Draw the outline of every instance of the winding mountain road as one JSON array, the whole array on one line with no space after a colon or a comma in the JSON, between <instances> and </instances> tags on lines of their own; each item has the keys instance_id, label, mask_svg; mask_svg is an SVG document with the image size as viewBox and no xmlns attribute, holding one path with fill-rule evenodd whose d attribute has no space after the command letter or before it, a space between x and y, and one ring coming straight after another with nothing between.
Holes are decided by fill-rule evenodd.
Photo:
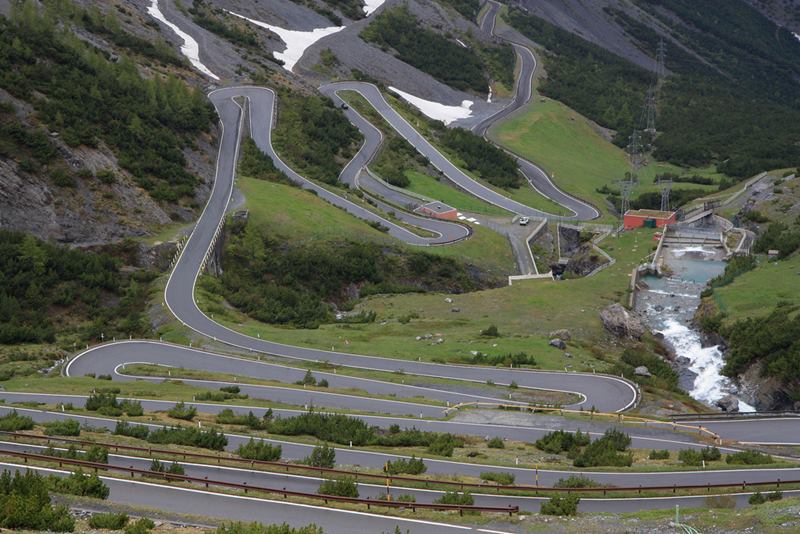
<instances>
[{"instance_id":1,"label":"winding mountain road","mask_svg":"<svg viewBox=\"0 0 800 534\"><path fill-rule=\"evenodd\" d=\"M571 392L581 397L581 405L608 412L622 412L634 406L639 396L631 382L612 376L438 364L307 348L254 338L227 328L202 313L194 298L195 285L220 230L232 192L241 135L250 135L257 145L290 179L355 216L386 226L390 234L408 243L425 246L444 243L465 237L466 228L457 224L440 225L435 238L425 238L295 173L274 151L271 140L276 100L273 90L257 87L229 87L213 91L209 96L220 117L222 132L214 185L209 200L175 264L165 288L164 303L184 326L204 336L255 355L267 355L298 363L326 361L340 366L462 381L465 391L454 391L331 374L325 375L333 387L355 387L370 393L406 397L423 396L436 401L462 402L480 398L468 388L491 381L500 386L515 382L521 387ZM416 533L474 529L465 527L280 502L209 494L202 491L109 479L113 498L163 508L179 505L214 515L272 522L278 517L299 526L313 520L326 523L326 532L389 531L396 523ZM305 372L301 368L208 352L154 341L129 341L100 344L77 355L63 368L66 376L81 376L89 372L114 375L116 379L136 378L124 375L125 364L145 362L282 381L294 381ZM395 423L426 429L476 435L496 435L528 441L543 433L543 428L435 420L442 408L403 400L381 400L335 393L300 393L288 387L241 385L263 396L291 403L314 402L344 408L401 415L422 413L427 419L394 418L371 415L359 416L374 424ZM385 101L376 86L358 82L343 82L324 86L321 90L335 99L338 91L351 90L363 95L385 120L450 179L477 197L517 214L540 217L548 215L516 202L472 180L429 143ZM676 473L591 473L593 478L620 485L634 480L687 482L741 480L744 470ZM485 471L515 472L520 482L531 482L533 470L514 467L495 467L441 460L425 460L430 473L478 475ZM352 161L345 168L340 179L352 184L380 145L381 135L372 125L358 124L366 140ZM651 429L637 428L630 430L636 446L644 448L688 448L699 444L684 434L672 434L667 438ZM585 499L583 509L621 510L672 506L678 501L670 499L645 500L641 499L611 500ZM344 464L378 467L395 455L339 447L336 460ZM71 418L96 426L114 427L116 420L31 409L17 409L40 421ZM45 402L81 402L79 397L7 392L3 395ZM312 445L266 440L281 444L286 458L300 458L309 454ZM765 470L746 470L749 480L775 475ZM245 442L250 437L229 434L229 449ZM540 470L551 484L565 473ZM150 409L163 409L165 401L141 400ZM407 213L397 216L409 224L421 223ZM220 410L221 405L203 404L203 411ZM268 476L243 471L234 476L259 477ZM353 528L353 514L360 516L358 529ZM0 413L7 413L12 407L0 406ZM571 202L575 200L567 196L556 201ZM257 408L235 407L238 412ZM293 484L309 484L293 478ZM208 386L219 382L199 381ZM584 210L575 203L573 211ZM793 471L784 478L797 477Z\"/></svg>"}]
</instances>

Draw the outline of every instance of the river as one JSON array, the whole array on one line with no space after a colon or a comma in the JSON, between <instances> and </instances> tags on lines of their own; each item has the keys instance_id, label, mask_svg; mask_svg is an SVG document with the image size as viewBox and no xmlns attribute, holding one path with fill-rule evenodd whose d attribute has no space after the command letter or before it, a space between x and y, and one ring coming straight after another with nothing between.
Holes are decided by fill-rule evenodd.
<instances>
[{"instance_id":1,"label":"river","mask_svg":"<svg viewBox=\"0 0 800 534\"><path fill-rule=\"evenodd\" d=\"M700 295L709 280L723 272L725 267L724 252L720 247L705 245L677 245L663 248L663 263L671 273L662 277L647 275L640 280L648 287L637 294L636 307L651 330L663 335L664 341L674 350L679 367L679 385L694 398L711 406L716 406L716 402L728 395L737 396L737 386L720 372L724 364L723 354L717 345L703 346L703 336L690 323L700 303ZM753 407L739 399L739 411L744 412L756 411Z\"/></svg>"}]
</instances>

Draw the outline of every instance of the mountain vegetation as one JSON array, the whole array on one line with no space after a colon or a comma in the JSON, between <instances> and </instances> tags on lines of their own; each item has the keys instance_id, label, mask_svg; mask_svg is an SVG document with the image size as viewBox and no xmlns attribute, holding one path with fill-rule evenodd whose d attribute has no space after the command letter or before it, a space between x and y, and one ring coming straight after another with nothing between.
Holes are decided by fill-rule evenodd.
<instances>
[{"instance_id":1,"label":"mountain vegetation","mask_svg":"<svg viewBox=\"0 0 800 534\"><path fill-rule=\"evenodd\" d=\"M183 150L195 136L208 130L216 116L204 93L193 89L173 76L149 78L142 77L135 62L125 55L114 62L104 53L74 35L67 26L61 25L53 11L40 11L32 1L14 5L11 19L0 18L0 86L14 96L32 104L37 111L38 118L70 146L84 145L94 147L102 141L114 150L121 165L157 200L174 202L193 195L198 179L185 169L186 162Z\"/></svg>"},{"instance_id":2,"label":"mountain vegetation","mask_svg":"<svg viewBox=\"0 0 800 534\"><path fill-rule=\"evenodd\" d=\"M488 87L488 81L480 58L476 52L433 30L425 27L419 19L411 13L405 4L396 7L384 9L360 34L364 40L375 44L385 51L392 50L399 59L430 75L436 79L456 89L485 94Z\"/></svg>"},{"instance_id":3,"label":"mountain vegetation","mask_svg":"<svg viewBox=\"0 0 800 534\"><path fill-rule=\"evenodd\" d=\"M689 0L636 2L670 29L670 37L679 43L670 45L666 65L671 72L661 89L658 116L659 135L653 140L653 157L682 166L703 166L716 163L718 171L736 178L748 177L762 170L789 166L800 160L800 147L794 142L800 134L800 92L797 82L800 65L800 42L786 30L777 27L744 3L718 0L700 5ZM616 130L615 143L623 145L638 122L646 90L655 79L651 73L573 34L518 9L510 9L508 23L549 50L545 58L548 77L540 87L542 92L565 103L603 126ZM620 25L639 47L654 58L659 38L656 32L624 11L607 8L606 13ZM709 17L710 10L719 16Z\"/></svg>"},{"instance_id":4,"label":"mountain vegetation","mask_svg":"<svg viewBox=\"0 0 800 534\"><path fill-rule=\"evenodd\" d=\"M452 259L433 255L422 251L405 251L399 247L367 241L359 242L347 239L328 241L288 242L274 235L268 229L251 224L230 224L228 245L223 259L223 273L219 279L206 282L219 285L215 292L220 291L231 304L259 321L305 328L314 328L333 319L333 304L342 309L351 309L357 297L380 293L420 292L428 290L449 291L468 291L478 287L463 265ZM369 322L370 316L350 318Z\"/></svg>"},{"instance_id":5,"label":"mountain vegetation","mask_svg":"<svg viewBox=\"0 0 800 534\"><path fill-rule=\"evenodd\" d=\"M108 254L83 251L40 241L29 235L0 229L0 344L33 343L53 343L59 333L70 333L82 341L99 338L102 333L109 338L116 334L143 335L150 329L143 314L152 273L140 272L127 278L120 272L121 262Z\"/></svg>"},{"instance_id":6,"label":"mountain vegetation","mask_svg":"<svg viewBox=\"0 0 800 534\"><path fill-rule=\"evenodd\" d=\"M273 136L274 148L291 167L303 176L333 185L338 184L338 177L343 167L355 154L357 145L361 140L361 135L357 128L351 124L329 98L315 95L307 96L287 89L279 90L278 98L280 103L278 120Z\"/></svg>"}]
</instances>

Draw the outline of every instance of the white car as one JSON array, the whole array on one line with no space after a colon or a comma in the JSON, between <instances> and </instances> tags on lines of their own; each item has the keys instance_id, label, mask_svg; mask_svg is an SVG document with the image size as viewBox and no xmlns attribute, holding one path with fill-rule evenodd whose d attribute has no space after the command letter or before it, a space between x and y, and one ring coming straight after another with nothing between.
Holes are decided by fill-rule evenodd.
<instances>
[{"instance_id":1,"label":"white car","mask_svg":"<svg viewBox=\"0 0 800 534\"><path fill-rule=\"evenodd\" d=\"M526 226L528 225L530 221L529 217L521 217L519 220L519 225L522 226Z\"/></svg>"}]
</instances>

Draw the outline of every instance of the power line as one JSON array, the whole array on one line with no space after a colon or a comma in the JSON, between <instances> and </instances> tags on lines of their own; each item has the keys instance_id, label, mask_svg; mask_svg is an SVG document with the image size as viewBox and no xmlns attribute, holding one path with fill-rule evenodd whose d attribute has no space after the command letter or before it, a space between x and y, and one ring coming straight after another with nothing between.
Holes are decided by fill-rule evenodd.
<instances>
[{"instance_id":1,"label":"power line","mask_svg":"<svg viewBox=\"0 0 800 534\"><path fill-rule=\"evenodd\" d=\"M670 211L670 203L669 198L672 185L672 179L667 179L659 178L657 184L660 190L661 194L661 202L660 211Z\"/></svg>"}]
</instances>

